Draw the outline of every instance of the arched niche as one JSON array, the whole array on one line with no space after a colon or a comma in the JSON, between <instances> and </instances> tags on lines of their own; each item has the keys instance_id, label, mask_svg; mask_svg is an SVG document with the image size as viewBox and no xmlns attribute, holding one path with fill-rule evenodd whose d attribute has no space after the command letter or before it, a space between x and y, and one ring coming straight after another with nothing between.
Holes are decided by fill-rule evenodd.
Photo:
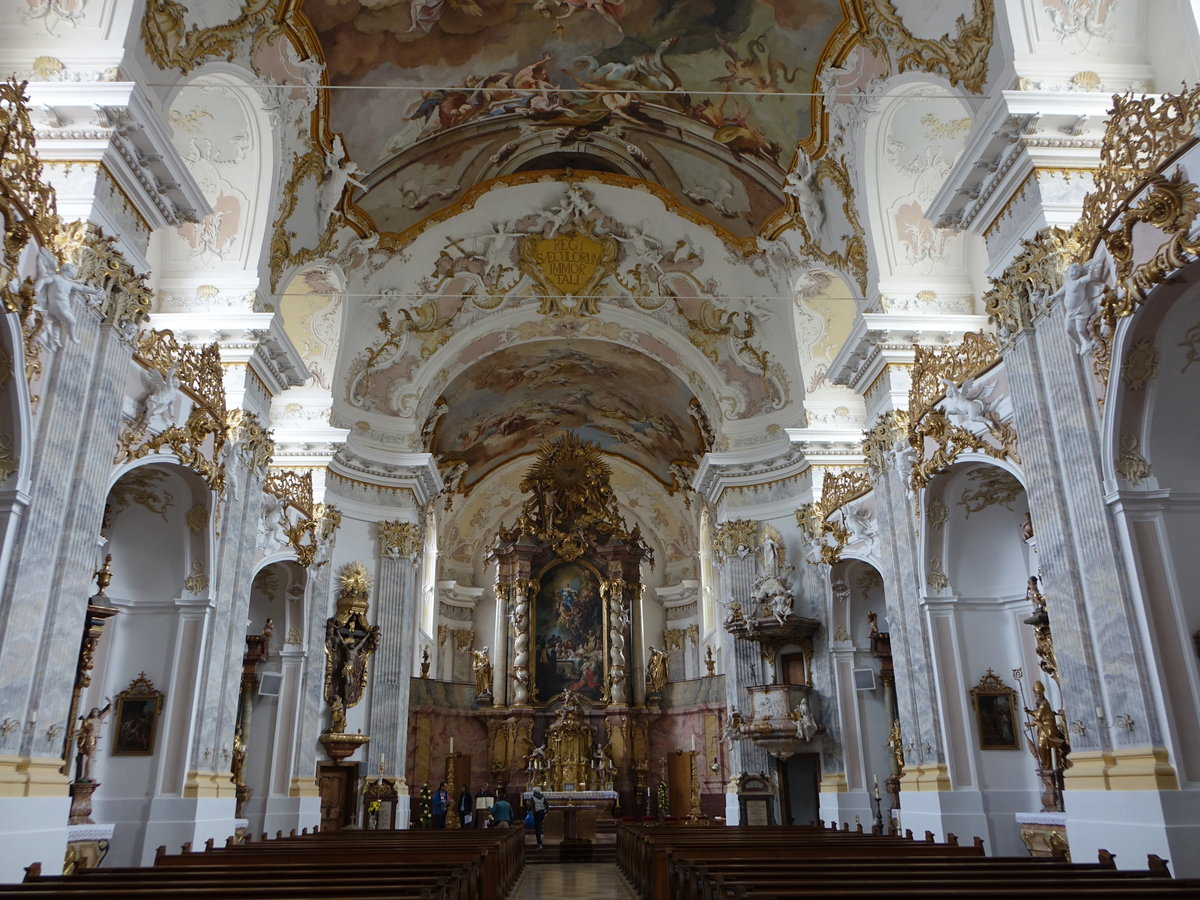
<instances>
[{"instance_id":1,"label":"arched niche","mask_svg":"<svg viewBox=\"0 0 1200 900\"><path fill-rule=\"evenodd\" d=\"M1197 471L1195 449L1200 438L1200 414L1195 401L1200 351L1200 266L1193 264L1153 291L1135 315L1119 321L1113 344L1113 375L1110 379L1103 433L1105 472L1115 517L1137 563L1132 588L1144 620L1145 660L1157 684L1169 727L1164 731L1174 765L1185 782L1200 779L1200 661L1196 655L1200 631L1200 604L1192 587L1200 576L1200 556L1195 551L1200 526L1200 475Z\"/></svg>"},{"instance_id":2,"label":"arched niche","mask_svg":"<svg viewBox=\"0 0 1200 900\"><path fill-rule=\"evenodd\" d=\"M960 462L929 481L923 498L923 600L932 668L938 696L938 715L951 782L956 790L1005 791L1010 803L1036 808L1041 802L1035 759L1026 751L1019 697L1010 705L1011 719L986 727L971 692L991 673L1006 687L1029 694L1029 686L1014 679L1013 670L1039 674L1033 627L1023 622L1034 611L1027 597L1028 578L1037 571L1037 561L1027 524L1028 500L1018 471L1008 465L960 457ZM1016 853L1021 846L1011 827L1011 815L991 810L991 837L997 853ZM1056 709L1063 703L1056 686L1050 683L1047 695Z\"/></svg>"},{"instance_id":3,"label":"arched niche","mask_svg":"<svg viewBox=\"0 0 1200 900\"><path fill-rule=\"evenodd\" d=\"M307 570L293 559L270 562L258 569L252 581L242 660L232 658L228 664L243 667L242 687L235 726L244 745L245 763L240 774L239 799L243 817L249 820L251 834L271 830L272 799L289 796L291 777L291 753L300 725L298 711L300 688L299 669L306 616ZM232 745L236 735L221 738Z\"/></svg>"},{"instance_id":4,"label":"arched niche","mask_svg":"<svg viewBox=\"0 0 1200 900\"><path fill-rule=\"evenodd\" d=\"M118 474L106 498L97 562L111 554L113 575L107 594L118 613L109 621L97 652L91 685L79 701L83 711L125 691L142 673L163 696L158 713L146 727L144 744L125 740L123 725L114 708L110 726L102 729L99 749L93 759L92 776L104 786L93 796L94 817L116 824L113 847L118 864L140 864L147 844L156 836L148 833L143 808L153 797L182 797L190 764L190 736L199 712L195 707L199 678L207 657L207 617L212 595L211 493L202 477L174 462L149 460L128 467ZM218 765L210 753L209 765Z\"/></svg>"},{"instance_id":5,"label":"arched niche","mask_svg":"<svg viewBox=\"0 0 1200 900\"><path fill-rule=\"evenodd\" d=\"M894 684L889 646L873 634L889 635L889 628L882 575L870 562L844 555L842 560L830 568L831 608L829 617L834 664L834 679L841 729L843 761L848 788L872 792L877 782L882 794L887 791L887 779L893 775L887 741L896 714ZM874 630L867 617L872 612L876 617ZM891 806L884 795L884 813ZM865 821L874 810L864 810ZM887 655L883 659L879 655L886 647Z\"/></svg>"}]
</instances>

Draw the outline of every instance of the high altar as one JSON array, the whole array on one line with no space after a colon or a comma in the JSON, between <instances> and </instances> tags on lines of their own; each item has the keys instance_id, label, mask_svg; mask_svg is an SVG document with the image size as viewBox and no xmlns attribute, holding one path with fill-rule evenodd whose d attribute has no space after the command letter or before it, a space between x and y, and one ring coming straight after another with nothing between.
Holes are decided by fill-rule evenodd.
<instances>
[{"instance_id":1,"label":"high altar","mask_svg":"<svg viewBox=\"0 0 1200 900\"><path fill-rule=\"evenodd\" d=\"M497 565L496 594L507 615L509 628L494 656L498 663L493 714L489 718L490 764L497 781L560 793L601 792L601 798L644 788L647 745L645 718L630 711L633 695L626 653L635 637L631 623L640 615L643 561L652 563L652 555L636 526L630 530L620 515L599 448L569 433L552 444L545 444L519 487L529 495L514 525L500 531L489 556Z\"/></svg>"}]
</instances>

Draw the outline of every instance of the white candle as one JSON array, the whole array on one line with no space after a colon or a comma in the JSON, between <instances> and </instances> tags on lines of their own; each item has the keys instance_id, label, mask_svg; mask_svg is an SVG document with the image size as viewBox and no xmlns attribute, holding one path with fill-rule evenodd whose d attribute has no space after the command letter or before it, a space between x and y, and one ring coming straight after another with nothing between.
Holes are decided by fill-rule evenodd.
<instances>
[{"instance_id":1,"label":"white candle","mask_svg":"<svg viewBox=\"0 0 1200 900\"><path fill-rule=\"evenodd\" d=\"M691 751L694 752L696 751L696 737L694 733L691 736Z\"/></svg>"},{"instance_id":2,"label":"white candle","mask_svg":"<svg viewBox=\"0 0 1200 900\"><path fill-rule=\"evenodd\" d=\"M449 751L451 755L454 753L454 739L451 735L449 747Z\"/></svg>"}]
</instances>

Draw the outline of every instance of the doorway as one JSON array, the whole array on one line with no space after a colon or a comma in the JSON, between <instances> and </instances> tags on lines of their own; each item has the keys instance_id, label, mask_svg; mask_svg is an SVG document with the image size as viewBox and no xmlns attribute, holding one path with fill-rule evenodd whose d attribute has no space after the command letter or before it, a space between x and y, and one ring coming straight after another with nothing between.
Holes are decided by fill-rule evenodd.
<instances>
[{"instance_id":1,"label":"doorway","mask_svg":"<svg viewBox=\"0 0 1200 900\"><path fill-rule=\"evenodd\" d=\"M782 787L781 803L783 810L783 822L787 825L806 825L810 822L815 822L819 815L819 799L818 795L820 764L820 753L797 753L785 760L777 763Z\"/></svg>"}]
</instances>

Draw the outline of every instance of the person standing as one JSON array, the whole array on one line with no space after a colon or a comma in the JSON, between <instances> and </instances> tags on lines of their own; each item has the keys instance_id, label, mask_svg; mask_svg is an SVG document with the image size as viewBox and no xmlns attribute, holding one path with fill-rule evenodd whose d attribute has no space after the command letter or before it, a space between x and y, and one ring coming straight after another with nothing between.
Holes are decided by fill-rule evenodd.
<instances>
[{"instance_id":1,"label":"person standing","mask_svg":"<svg viewBox=\"0 0 1200 900\"><path fill-rule=\"evenodd\" d=\"M548 804L542 792L540 787L535 787L530 800L531 811L533 812L536 843L539 849L543 848L543 824L546 814L548 808Z\"/></svg>"},{"instance_id":2,"label":"person standing","mask_svg":"<svg viewBox=\"0 0 1200 900\"><path fill-rule=\"evenodd\" d=\"M434 828L444 829L446 824L446 816L449 806L450 799L444 782L440 782L436 791L433 796L432 805Z\"/></svg>"},{"instance_id":3,"label":"person standing","mask_svg":"<svg viewBox=\"0 0 1200 900\"><path fill-rule=\"evenodd\" d=\"M466 786L464 785L458 797L456 808L460 823L464 827L469 826L473 821L473 797Z\"/></svg>"}]
</instances>

